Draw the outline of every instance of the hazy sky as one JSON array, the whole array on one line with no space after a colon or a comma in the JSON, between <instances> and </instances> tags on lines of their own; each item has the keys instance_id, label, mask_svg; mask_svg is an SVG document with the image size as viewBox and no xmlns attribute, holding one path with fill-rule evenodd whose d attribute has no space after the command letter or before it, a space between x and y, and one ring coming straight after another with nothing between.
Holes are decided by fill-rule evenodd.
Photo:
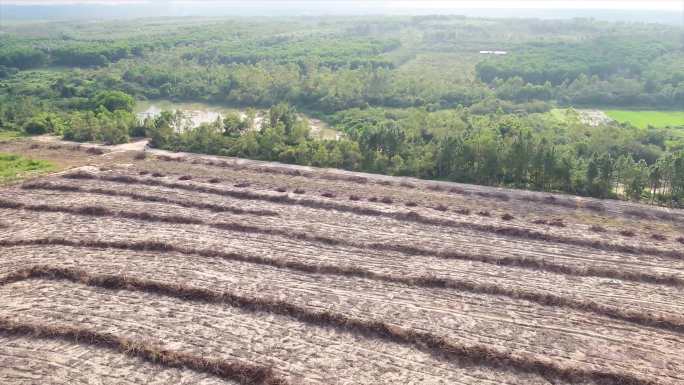
<instances>
[{"instance_id":1,"label":"hazy sky","mask_svg":"<svg viewBox=\"0 0 684 385\"><path fill-rule=\"evenodd\" d=\"M652 0L648 1L638 0L479 0L425 0L421 1L411 0L372 0L368 1L348 0L350 4L366 3L364 5L410 9L423 9L446 8L464 9L473 8L509 8L532 9L604 9L627 10L665 10L680 11L684 10L684 0ZM173 0L47 0L2 0L1 2L7 5L13 5L82 4L86 3L93 4L106 4L110 5L123 4L143 4L157 2L180 3L187 5L191 3L235 3L248 4L253 1L246 0L242 1L232 0L205 0L199 1ZM290 2L300 4L306 2L301 0L295 1L280 0L282 1L271 1L282 6ZM330 2L340 6L344 1L334 0ZM309 1L320 6L324 1ZM270 1L257 1L261 3Z\"/></svg>"}]
</instances>

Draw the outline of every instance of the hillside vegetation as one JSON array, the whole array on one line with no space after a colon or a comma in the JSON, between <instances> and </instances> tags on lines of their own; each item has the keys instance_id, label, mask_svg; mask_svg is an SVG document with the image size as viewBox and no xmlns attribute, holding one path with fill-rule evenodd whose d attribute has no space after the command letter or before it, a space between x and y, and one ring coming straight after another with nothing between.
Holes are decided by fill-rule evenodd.
<instances>
[{"instance_id":1,"label":"hillside vegetation","mask_svg":"<svg viewBox=\"0 0 684 385\"><path fill-rule=\"evenodd\" d=\"M537 20L477 19L453 16L351 17L221 19L217 18L155 19L95 22L12 23L0 39L0 130L37 134L54 133L70 140L124 143L132 137L146 136L160 148L433 179L637 200L674 206L684 203L684 138L680 116L684 106L684 55L680 42L682 27L651 24L610 23L593 20ZM160 98L188 102L204 102L248 110L254 108L269 110L267 118L257 125L253 114L229 114L213 123L191 128L183 117L170 111L142 122L133 113L136 100ZM577 117L573 107L655 111L615 115L617 122L590 126ZM340 140L315 140L298 112L303 111L343 133ZM481 54L489 50L507 51L505 55Z\"/></svg>"}]
</instances>

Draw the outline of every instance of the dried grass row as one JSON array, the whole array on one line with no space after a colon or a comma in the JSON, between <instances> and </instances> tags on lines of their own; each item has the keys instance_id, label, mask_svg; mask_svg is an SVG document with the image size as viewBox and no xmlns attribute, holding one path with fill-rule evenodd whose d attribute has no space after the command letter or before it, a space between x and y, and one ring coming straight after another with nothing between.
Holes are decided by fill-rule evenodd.
<instances>
[{"instance_id":1,"label":"dried grass row","mask_svg":"<svg viewBox=\"0 0 684 385\"><path fill-rule=\"evenodd\" d=\"M565 275L617 279L621 280L679 287L684 287L684 280L675 276L642 272L634 272L590 266L584 268L548 262L541 259L521 257L498 257L482 254L470 254L453 251L437 251L421 247L397 244L377 243L369 243L318 235L286 229L248 225L236 222L207 222L194 217L171 215L158 215L141 212L117 211L99 206L83 206L79 207L51 205L31 205L0 199L0 208L24 209L33 211L62 212L77 215L106 217L105 216L154 222L182 224L200 224L223 230L245 233L271 235L328 245L344 246L358 248L363 250L392 251L414 256L431 256L443 259L472 261L501 266L521 268L538 271L545 271ZM0 246L4 245L0 240Z\"/></svg>"},{"instance_id":2,"label":"dried grass row","mask_svg":"<svg viewBox=\"0 0 684 385\"><path fill-rule=\"evenodd\" d=\"M243 166L225 161L202 161L194 159L192 164L204 164L217 167L230 168L238 170L247 169L254 171L279 175L300 176L308 178L316 178L315 174L292 169L283 169L264 166L256 167ZM539 198L532 196L525 196L518 198L519 200L540 203L574 209L580 208L574 200L568 199L559 199L554 196L550 195L543 198ZM509 201L510 197L508 194L496 191L491 192L481 191L470 192L458 187L450 187L448 192L466 196L474 194L487 199L493 199L499 201ZM346 181L361 184L366 184L370 181L366 177L350 175L338 175L326 173L318 175L319 179ZM597 202L586 202L581 208L596 212L605 212L605 207ZM185 162L186 158L171 157L162 155L156 158L166 161ZM439 192L447 189L439 185L432 185L427 185L427 189ZM405 188L412 189L417 187L410 182L402 181L397 185ZM676 220L664 213L656 212L654 215L661 219ZM390 186L395 184L387 180L377 181L378 184Z\"/></svg>"},{"instance_id":3,"label":"dried grass row","mask_svg":"<svg viewBox=\"0 0 684 385\"><path fill-rule=\"evenodd\" d=\"M654 219L670 221L678 221L682 219L682 215L678 215L661 210L653 209L637 208L639 209L633 209L625 210L624 214L628 216L635 217L639 219L654 220Z\"/></svg>"},{"instance_id":4,"label":"dried grass row","mask_svg":"<svg viewBox=\"0 0 684 385\"><path fill-rule=\"evenodd\" d=\"M169 243L153 241L133 242L118 242L91 240L75 241L57 238L12 241L0 240L0 247L27 246L64 246L94 248L98 249L107 248L136 251L159 252L174 252L189 256L200 256L267 266L292 270L307 273L359 278L406 285L414 287L447 289L486 295L491 295L532 302L545 306L571 309L640 325L684 333L684 318L675 316L669 317L603 305L589 300L579 300L556 295L499 286L494 284L479 283L463 280L426 275L418 276L397 275L377 273L363 268L325 264L312 264L278 259L205 249L197 249L173 245Z\"/></svg>"},{"instance_id":5,"label":"dried grass row","mask_svg":"<svg viewBox=\"0 0 684 385\"><path fill-rule=\"evenodd\" d=\"M85 146L80 144L76 145L64 144L52 144L45 146L43 146L37 143L34 143L29 146L30 149L34 149L45 148L49 150L57 150L84 151L89 154L94 155L102 155L111 151L100 147Z\"/></svg>"},{"instance_id":6,"label":"dried grass row","mask_svg":"<svg viewBox=\"0 0 684 385\"><path fill-rule=\"evenodd\" d=\"M518 227L489 224L461 222L443 218L426 217L415 212L391 212L341 203L337 202L295 198L284 195L277 196L249 191L241 191L229 190L193 184L188 184L135 177L124 175L95 175L87 173L79 172L78 173L66 174L64 178L79 179L97 179L119 183L157 186L229 197L237 199L266 201L279 204L294 205L317 209L333 210L367 216L379 216L398 220L438 226L473 230L497 235L517 238L538 240L591 248L601 250L615 251L632 254L647 254L678 259L684 259L684 252L676 250L667 250L655 247L618 244L595 239L583 239Z\"/></svg>"},{"instance_id":7,"label":"dried grass row","mask_svg":"<svg viewBox=\"0 0 684 385\"><path fill-rule=\"evenodd\" d=\"M566 227L565 223L562 218L554 218L548 220L544 219L539 218L541 219L536 219L532 221L532 223L541 225L545 225L563 228Z\"/></svg>"},{"instance_id":8,"label":"dried grass row","mask_svg":"<svg viewBox=\"0 0 684 385\"><path fill-rule=\"evenodd\" d=\"M176 215L156 215L143 212L138 212L113 210L102 206L67 206L40 204L36 205L20 203L3 199L0 199L0 208L21 209L39 212L58 212L79 215L99 217L115 217L153 222L171 223L180 224L206 224L200 219Z\"/></svg>"},{"instance_id":9,"label":"dried grass row","mask_svg":"<svg viewBox=\"0 0 684 385\"><path fill-rule=\"evenodd\" d=\"M82 270L47 266L34 266L11 274L6 280L38 279L63 280L106 289L136 291L161 295L188 301L226 305L255 313L265 313L286 316L307 324L320 327L330 327L346 332L350 332L395 343L406 345L433 354L436 358L459 362L463 365L476 365L518 372L538 374L542 376L572 383L582 383L592 382L601 384L630 385L656 385L653 381L622 372L615 372L572 366L564 366L544 360L540 360L530 355L524 355L498 350L483 344L462 344L435 334L388 324L380 321L354 318L336 312L312 310L284 301L241 295L181 284L169 284L153 280L132 278L128 276L92 274ZM28 334L29 328L22 334ZM74 333L65 333L70 337Z\"/></svg>"},{"instance_id":10,"label":"dried grass row","mask_svg":"<svg viewBox=\"0 0 684 385\"><path fill-rule=\"evenodd\" d=\"M260 173L265 173L277 175L298 176L309 178L317 178L328 180L354 182L352 183L364 184L368 183L368 178L354 175L340 175L329 173L316 174L309 172L302 171L292 168L261 166L256 166L241 165L231 162L220 160L207 160L196 158L191 160L191 164L202 164L215 167L226 168L237 170L248 170ZM164 155L158 155L157 159L164 161L179 162L187 162L189 158L181 157L175 157Z\"/></svg>"},{"instance_id":11,"label":"dried grass row","mask_svg":"<svg viewBox=\"0 0 684 385\"><path fill-rule=\"evenodd\" d=\"M99 188L88 188L77 186L50 183L42 182L32 182L23 184L21 187L27 190L43 190L69 192L77 192L113 196L126 197L137 201L161 203L177 205L182 207L204 209L216 212L228 212L241 215L270 216L279 216L278 212L267 210L258 210L244 209L231 206L189 201L168 198L154 195L150 195L133 192Z\"/></svg>"},{"instance_id":12,"label":"dried grass row","mask_svg":"<svg viewBox=\"0 0 684 385\"><path fill-rule=\"evenodd\" d=\"M82 327L76 327L64 325L52 325L39 323L17 322L4 318L0 318L0 333L7 335L23 336L31 338L62 340L74 343L109 349L128 356L138 358L151 363L171 368L189 369L198 372L210 374L223 379L238 381L242 384L287 385L285 380L275 375L270 367L254 365L234 360L217 359L193 355L189 353L170 350L164 348L159 344L122 337L109 333L105 333ZM58 279L59 272L43 267L16 273L12 278L18 280L49 274ZM60 271L62 277L68 272ZM106 283L101 281L100 286Z\"/></svg>"}]
</instances>

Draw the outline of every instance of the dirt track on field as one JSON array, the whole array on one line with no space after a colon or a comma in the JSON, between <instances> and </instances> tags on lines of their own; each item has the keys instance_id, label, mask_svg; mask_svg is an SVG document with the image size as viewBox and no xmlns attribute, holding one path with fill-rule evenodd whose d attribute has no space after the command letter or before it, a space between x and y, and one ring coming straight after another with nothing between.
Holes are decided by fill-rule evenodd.
<instances>
[{"instance_id":1,"label":"dirt track on field","mask_svg":"<svg viewBox=\"0 0 684 385\"><path fill-rule=\"evenodd\" d=\"M566 384L684 384L684 273L682 211L564 196L550 199L548 195L462 185L417 181L189 155L177 161L162 153L135 158L136 152L90 152L16 142L5 146L43 155L68 151L68 166L90 166L0 189L0 311L0 319L13 324L39 325L55 332L64 329L103 333L128 341L149 341L162 350L228 363L237 363L272 370L274 377L290 384ZM201 384L230 383L230 378L200 371L202 366L140 356L47 333L16 335L0 325L0 368L0 383L196 383ZM22 276L26 268L43 273Z\"/></svg>"}]
</instances>

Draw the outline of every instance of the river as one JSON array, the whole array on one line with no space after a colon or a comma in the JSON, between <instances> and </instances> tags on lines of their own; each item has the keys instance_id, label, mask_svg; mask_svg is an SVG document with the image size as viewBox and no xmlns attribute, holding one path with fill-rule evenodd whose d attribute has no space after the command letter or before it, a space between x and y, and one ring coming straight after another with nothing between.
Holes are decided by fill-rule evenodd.
<instances>
[{"instance_id":1,"label":"river","mask_svg":"<svg viewBox=\"0 0 684 385\"><path fill-rule=\"evenodd\" d=\"M137 101L135 108L136 117L141 121L148 117L156 117L163 111L170 111L174 112L180 110L186 116L191 127L196 127L203 123L210 123L215 122L217 118L221 118L225 116L229 113L238 113L241 117L246 117L246 110L198 102L186 103L174 102L167 100L149 100L147 101ZM308 119L311 132L311 136L317 139L336 140L342 136L339 132L331 128L323 121L306 116L305 114L299 113L300 117ZM268 110L262 110L256 109L256 115L253 129L258 129L266 115Z\"/></svg>"}]
</instances>

